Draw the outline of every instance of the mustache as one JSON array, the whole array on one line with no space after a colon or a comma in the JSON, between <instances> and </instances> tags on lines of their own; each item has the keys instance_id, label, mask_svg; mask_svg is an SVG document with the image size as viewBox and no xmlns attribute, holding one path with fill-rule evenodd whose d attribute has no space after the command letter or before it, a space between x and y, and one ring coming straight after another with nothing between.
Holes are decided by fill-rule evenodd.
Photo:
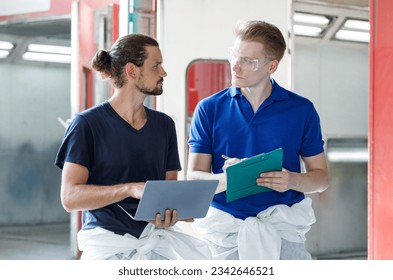
<instances>
[{"instance_id":1,"label":"mustache","mask_svg":"<svg viewBox=\"0 0 393 280\"><path fill-rule=\"evenodd\" d=\"M164 81L164 79L163 78L159 78L161 79L157 82L159 83Z\"/></svg>"}]
</instances>

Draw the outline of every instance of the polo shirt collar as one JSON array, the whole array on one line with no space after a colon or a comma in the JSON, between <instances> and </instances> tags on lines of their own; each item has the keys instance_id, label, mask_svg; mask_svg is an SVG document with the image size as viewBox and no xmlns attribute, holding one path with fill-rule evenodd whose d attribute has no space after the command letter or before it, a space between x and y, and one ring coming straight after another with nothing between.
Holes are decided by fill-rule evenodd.
<instances>
[{"instance_id":1,"label":"polo shirt collar","mask_svg":"<svg viewBox=\"0 0 393 280\"><path fill-rule=\"evenodd\" d=\"M271 82L273 87L272 90L272 92L268 99L272 101L277 101L289 99L288 98L287 90L283 88L272 78L271 77ZM233 97L235 97L237 95L241 95L241 93L240 88L239 88L232 86L231 86L229 90L229 94Z\"/></svg>"}]
</instances>

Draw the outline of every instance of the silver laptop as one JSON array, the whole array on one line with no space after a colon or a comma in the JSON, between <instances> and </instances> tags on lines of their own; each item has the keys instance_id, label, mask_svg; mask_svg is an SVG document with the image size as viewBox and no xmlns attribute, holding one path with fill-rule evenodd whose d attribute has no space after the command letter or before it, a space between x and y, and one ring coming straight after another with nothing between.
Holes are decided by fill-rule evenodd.
<instances>
[{"instance_id":1,"label":"silver laptop","mask_svg":"<svg viewBox=\"0 0 393 280\"><path fill-rule=\"evenodd\" d=\"M144 220L142 221L155 220L156 213L161 213L161 217L164 217L164 213L166 209L177 210L179 220L183 219L200 218L205 217L218 185L219 180L157 180L155 181L148 181L146 182L144 191L137 208L134 216L127 212L119 203L118 206L132 218L137 221Z\"/></svg>"}]
</instances>

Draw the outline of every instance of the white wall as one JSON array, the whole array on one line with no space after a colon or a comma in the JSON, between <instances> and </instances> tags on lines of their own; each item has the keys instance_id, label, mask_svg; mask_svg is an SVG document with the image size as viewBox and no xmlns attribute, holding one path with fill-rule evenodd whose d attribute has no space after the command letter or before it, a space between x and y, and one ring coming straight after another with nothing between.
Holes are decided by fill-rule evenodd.
<instances>
[{"instance_id":1,"label":"white wall","mask_svg":"<svg viewBox=\"0 0 393 280\"><path fill-rule=\"evenodd\" d=\"M325 137L348 137L367 136L368 130L368 73L369 69L368 60L368 44L331 42L320 45L317 40L312 43L312 41L299 42L295 43L294 64L292 67L294 76L294 90L312 100L317 108L320 116L323 132Z\"/></svg>"},{"instance_id":2,"label":"white wall","mask_svg":"<svg viewBox=\"0 0 393 280\"><path fill-rule=\"evenodd\" d=\"M165 112L174 118L177 127L179 147L183 170L185 168L186 132L186 73L187 67L194 59L227 59L227 48L232 46L234 39L232 29L239 20L263 20L279 26L285 37L288 33L290 6L291 0L246 0L242 1L234 0L160 0L158 7L158 38L163 52L164 66L168 74L164 82L164 93L158 100L158 109ZM290 80L288 75L290 58L286 53L274 78L283 86L288 86ZM184 176L184 172L180 176Z\"/></svg>"}]
</instances>

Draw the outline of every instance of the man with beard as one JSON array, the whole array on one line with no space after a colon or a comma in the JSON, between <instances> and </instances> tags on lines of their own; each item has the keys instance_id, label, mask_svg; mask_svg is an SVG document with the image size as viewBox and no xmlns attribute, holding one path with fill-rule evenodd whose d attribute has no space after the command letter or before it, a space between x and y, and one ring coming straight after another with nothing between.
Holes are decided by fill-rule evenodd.
<instances>
[{"instance_id":1,"label":"man with beard","mask_svg":"<svg viewBox=\"0 0 393 280\"><path fill-rule=\"evenodd\" d=\"M163 78L167 75L162 65L162 57L158 42L152 38L141 34L130 34L118 39L109 51L105 50L98 51L92 61L92 67L104 77L110 80L115 90L113 96L105 102L77 114L68 127L54 163L62 169L61 202L66 211L82 211L82 228L78 233L78 243L83 259L200 259L209 258L210 251L201 241L176 231L172 228L178 221L176 210L167 209L163 218L158 213L154 221L136 221L128 216L133 215L144 190L146 180L177 180L180 165L174 121L167 115L144 106L144 99L150 95L161 95L163 91Z\"/></svg>"}]
</instances>

